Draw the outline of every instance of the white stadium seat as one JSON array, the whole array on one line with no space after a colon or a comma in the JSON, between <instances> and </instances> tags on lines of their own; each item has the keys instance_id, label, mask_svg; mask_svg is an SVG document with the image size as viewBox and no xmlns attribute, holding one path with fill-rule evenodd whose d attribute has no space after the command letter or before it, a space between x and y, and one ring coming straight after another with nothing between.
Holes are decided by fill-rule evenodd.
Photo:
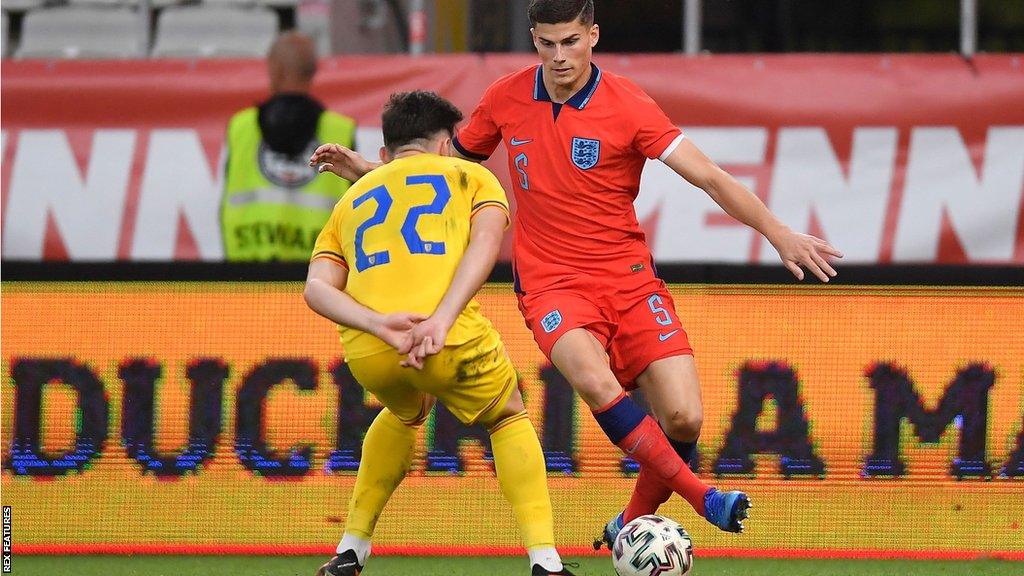
<instances>
[{"instance_id":1,"label":"white stadium seat","mask_svg":"<svg viewBox=\"0 0 1024 576\"><path fill-rule=\"evenodd\" d=\"M8 31L9 22L7 13L4 11L0 13L0 57L6 57L7 53L7 42L9 30Z\"/></svg>"},{"instance_id":2,"label":"white stadium seat","mask_svg":"<svg viewBox=\"0 0 1024 576\"><path fill-rule=\"evenodd\" d=\"M278 16L273 10L266 8L243 8L239 7L199 5L195 6L174 6L164 9L160 14L152 56L156 58L176 58L243 57L264 56L278 33Z\"/></svg>"},{"instance_id":3,"label":"white stadium seat","mask_svg":"<svg viewBox=\"0 0 1024 576\"><path fill-rule=\"evenodd\" d=\"M201 0L205 5L228 6L258 6L279 7L283 8L299 6L301 0Z\"/></svg>"},{"instance_id":4,"label":"white stadium seat","mask_svg":"<svg viewBox=\"0 0 1024 576\"><path fill-rule=\"evenodd\" d=\"M77 6L122 6L137 7L141 5L141 0L67 0L70 5ZM149 6L151 9L156 8L160 8L182 3L187 0L149 0Z\"/></svg>"},{"instance_id":5,"label":"white stadium seat","mask_svg":"<svg viewBox=\"0 0 1024 576\"><path fill-rule=\"evenodd\" d=\"M21 59L44 58L67 59L126 59L140 57L140 25L138 13L130 8L88 7L63 7L33 10L27 13L22 23L21 40L14 57Z\"/></svg>"},{"instance_id":6,"label":"white stadium seat","mask_svg":"<svg viewBox=\"0 0 1024 576\"><path fill-rule=\"evenodd\" d=\"M223 6L246 7L252 7L257 5L256 0L202 0L202 3L208 6Z\"/></svg>"},{"instance_id":7,"label":"white stadium seat","mask_svg":"<svg viewBox=\"0 0 1024 576\"><path fill-rule=\"evenodd\" d=\"M47 0L4 0L2 3L3 10L7 12L22 12L43 7Z\"/></svg>"}]
</instances>

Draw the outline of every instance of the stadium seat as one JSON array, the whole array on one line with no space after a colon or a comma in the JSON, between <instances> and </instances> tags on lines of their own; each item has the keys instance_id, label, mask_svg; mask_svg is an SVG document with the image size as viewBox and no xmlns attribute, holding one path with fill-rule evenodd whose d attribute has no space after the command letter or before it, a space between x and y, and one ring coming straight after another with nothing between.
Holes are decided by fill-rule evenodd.
<instances>
[{"instance_id":1,"label":"stadium seat","mask_svg":"<svg viewBox=\"0 0 1024 576\"><path fill-rule=\"evenodd\" d=\"M137 7L141 5L141 0L67 0L70 5L77 6L122 6ZM150 8L161 8L183 3L188 0L149 0L149 4Z\"/></svg>"},{"instance_id":2,"label":"stadium seat","mask_svg":"<svg viewBox=\"0 0 1024 576\"><path fill-rule=\"evenodd\" d=\"M264 6L274 8L294 8L300 4L302 0L202 0L202 3L211 6L249 6Z\"/></svg>"},{"instance_id":3,"label":"stadium seat","mask_svg":"<svg viewBox=\"0 0 1024 576\"><path fill-rule=\"evenodd\" d=\"M4 0L2 4L4 12L23 12L42 7L49 2L46 0Z\"/></svg>"},{"instance_id":4,"label":"stadium seat","mask_svg":"<svg viewBox=\"0 0 1024 576\"><path fill-rule=\"evenodd\" d=\"M9 30L8 31L9 21L6 11L2 11L0 14L0 57L6 57L7 53L7 42Z\"/></svg>"},{"instance_id":5,"label":"stadium seat","mask_svg":"<svg viewBox=\"0 0 1024 576\"><path fill-rule=\"evenodd\" d=\"M129 8L101 7L63 7L33 10L27 13L22 23L21 40L14 57L21 59L44 58L85 59L126 59L140 57L141 32L138 12Z\"/></svg>"},{"instance_id":6,"label":"stadium seat","mask_svg":"<svg viewBox=\"0 0 1024 576\"><path fill-rule=\"evenodd\" d=\"M331 5L324 2L310 2L306 1L295 8L295 19L296 29L300 32L308 35L314 40L318 54L324 56L332 53L331 28Z\"/></svg>"},{"instance_id":7,"label":"stadium seat","mask_svg":"<svg viewBox=\"0 0 1024 576\"><path fill-rule=\"evenodd\" d=\"M240 7L199 5L165 8L160 15L152 56L156 58L192 58L264 56L278 33L278 16L273 10L266 8L244 8Z\"/></svg>"}]
</instances>

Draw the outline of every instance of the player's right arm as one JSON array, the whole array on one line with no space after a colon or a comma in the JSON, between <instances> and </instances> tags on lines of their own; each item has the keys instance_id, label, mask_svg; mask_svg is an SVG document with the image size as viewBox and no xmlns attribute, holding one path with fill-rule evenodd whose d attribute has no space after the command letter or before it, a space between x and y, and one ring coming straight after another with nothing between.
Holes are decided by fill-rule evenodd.
<instances>
[{"instance_id":1,"label":"player's right arm","mask_svg":"<svg viewBox=\"0 0 1024 576\"><path fill-rule=\"evenodd\" d=\"M499 83L495 83L489 87L474 110L467 125L458 131L458 135L454 137L448 155L475 162L480 162L487 159L501 140L501 133L491 114L491 101ZM319 173L330 172L353 183L383 163L368 160L353 150L339 144L328 143L320 146L313 153L309 161L310 167L317 167Z\"/></svg>"},{"instance_id":2,"label":"player's right arm","mask_svg":"<svg viewBox=\"0 0 1024 576\"><path fill-rule=\"evenodd\" d=\"M375 162L368 160L353 150L339 144L329 143L319 146L313 153L309 161L310 167L317 167L318 173L330 172L344 179L354 182L370 171L382 165L382 162Z\"/></svg>"},{"instance_id":3,"label":"player's right arm","mask_svg":"<svg viewBox=\"0 0 1024 576\"><path fill-rule=\"evenodd\" d=\"M318 314L336 323L372 334L397 350L402 354L406 354L412 346L410 331L418 322L425 320L423 316L406 312L382 314L362 305L344 291L347 281L348 269L333 259L325 258L315 258L310 264L303 296L308 306Z\"/></svg>"},{"instance_id":4,"label":"player's right arm","mask_svg":"<svg viewBox=\"0 0 1024 576\"><path fill-rule=\"evenodd\" d=\"M452 141L450 155L477 163L487 160L501 141L501 131L493 116L493 102L497 92L501 91L502 81L498 80L487 89L465 125L458 130Z\"/></svg>"},{"instance_id":5,"label":"player's right arm","mask_svg":"<svg viewBox=\"0 0 1024 576\"><path fill-rule=\"evenodd\" d=\"M354 182L383 163L370 161L353 150L339 144L328 143L322 145L315 150L309 161L310 167L317 167L318 173L330 172L344 179ZM476 162L482 161L479 157L471 157L460 152L454 145L449 151L450 156Z\"/></svg>"},{"instance_id":6,"label":"player's right arm","mask_svg":"<svg viewBox=\"0 0 1024 576\"><path fill-rule=\"evenodd\" d=\"M418 322L424 320L423 316L405 312L382 314L361 304L345 291L349 273L349 266L345 259L339 232L344 212L344 204L339 201L315 242L303 295L308 306L318 314L336 323L374 335L403 354L407 354L412 345L410 331Z\"/></svg>"}]
</instances>

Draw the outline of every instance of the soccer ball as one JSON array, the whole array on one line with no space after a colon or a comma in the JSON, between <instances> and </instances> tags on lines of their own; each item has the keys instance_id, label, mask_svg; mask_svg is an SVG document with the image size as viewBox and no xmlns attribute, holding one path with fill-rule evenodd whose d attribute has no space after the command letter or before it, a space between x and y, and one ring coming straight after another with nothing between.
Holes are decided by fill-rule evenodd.
<instances>
[{"instance_id":1,"label":"soccer ball","mask_svg":"<svg viewBox=\"0 0 1024 576\"><path fill-rule=\"evenodd\" d=\"M673 520L658 515L645 515L632 520L624 526L615 539L612 550L612 557L615 570L619 576L684 576L690 573L693 563L692 543L688 532Z\"/></svg>"}]
</instances>

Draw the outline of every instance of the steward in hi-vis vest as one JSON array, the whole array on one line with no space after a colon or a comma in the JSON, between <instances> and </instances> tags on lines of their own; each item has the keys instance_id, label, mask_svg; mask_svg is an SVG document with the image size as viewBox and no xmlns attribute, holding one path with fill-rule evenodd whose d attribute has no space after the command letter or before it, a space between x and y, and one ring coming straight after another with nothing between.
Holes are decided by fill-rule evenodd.
<instances>
[{"instance_id":1,"label":"steward in hi-vis vest","mask_svg":"<svg viewBox=\"0 0 1024 576\"><path fill-rule=\"evenodd\" d=\"M307 160L321 143L332 142L353 146L356 126L353 119L327 110L307 93L317 66L315 52L308 38L297 33L286 33L276 41L267 58L273 96L259 105L239 111L229 121L226 138L227 156L224 169L224 186L220 210L225 259L229 261L308 261L317 236L329 217L335 204L348 188L349 182L329 174L321 175Z\"/></svg>"}]
</instances>

